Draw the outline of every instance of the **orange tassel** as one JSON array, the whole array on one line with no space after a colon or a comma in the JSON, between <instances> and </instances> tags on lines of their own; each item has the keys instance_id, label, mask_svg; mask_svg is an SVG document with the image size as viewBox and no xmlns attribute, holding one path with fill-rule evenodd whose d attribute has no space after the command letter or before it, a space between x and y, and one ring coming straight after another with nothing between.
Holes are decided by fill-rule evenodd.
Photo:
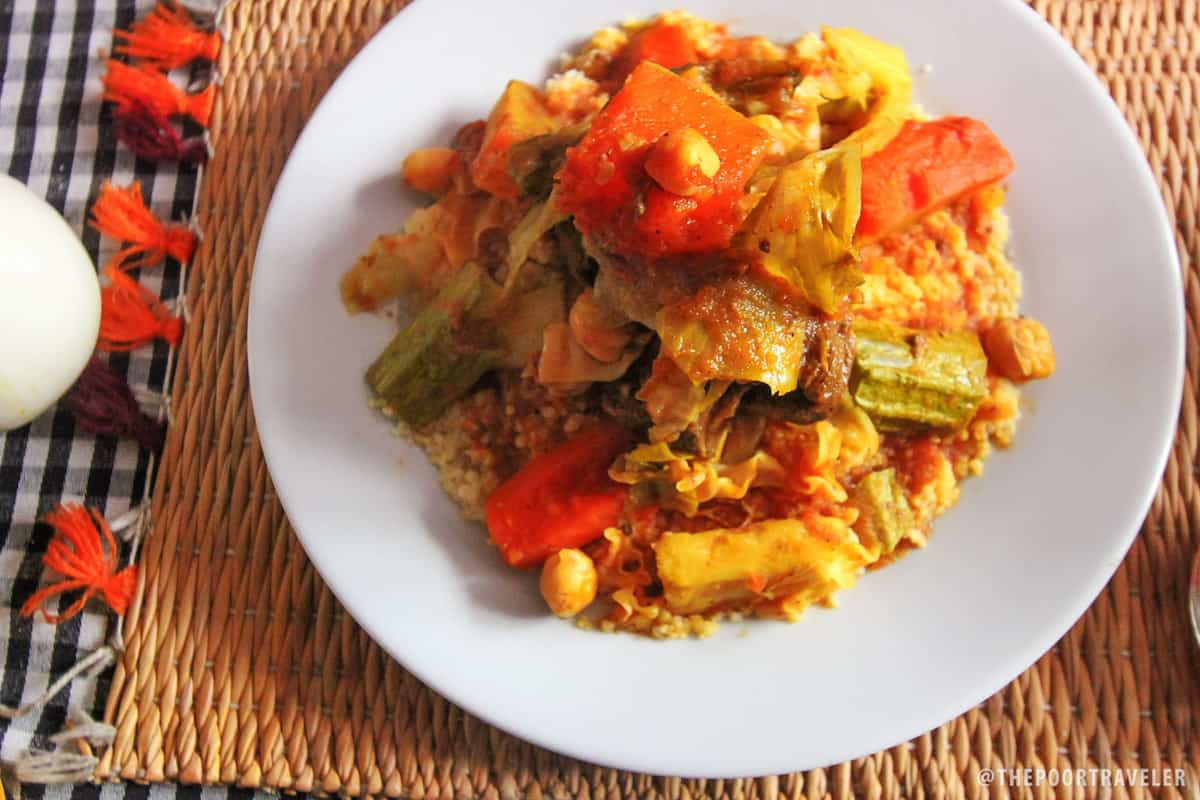
<instances>
[{"instance_id":1,"label":"orange tassel","mask_svg":"<svg viewBox=\"0 0 1200 800\"><path fill-rule=\"evenodd\" d=\"M183 66L197 59L216 61L222 41L217 33L199 30L186 9L160 2L152 12L129 31L115 30L114 37L117 41L114 48L118 54L138 59L160 70L168 70Z\"/></svg>"},{"instance_id":2,"label":"orange tassel","mask_svg":"<svg viewBox=\"0 0 1200 800\"><path fill-rule=\"evenodd\" d=\"M111 528L99 513L77 504L62 504L52 511L43 519L57 531L42 560L45 566L63 575L66 579L37 591L22 605L21 614L27 617L39 610L46 622L54 624L77 615L96 593L119 615L123 615L131 603L136 585L136 567L132 565L118 571L119 551ZM48 598L77 589L84 589L83 594L61 614L51 614L42 606Z\"/></svg>"},{"instance_id":3,"label":"orange tassel","mask_svg":"<svg viewBox=\"0 0 1200 800\"><path fill-rule=\"evenodd\" d=\"M108 352L133 350L157 338L165 339L171 345L177 344L181 336L183 323L180 318L169 313L161 301L119 268L109 265L102 271L111 284L101 289L101 316L97 349Z\"/></svg>"},{"instance_id":4,"label":"orange tassel","mask_svg":"<svg viewBox=\"0 0 1200 800\"><path fill-rule=\"evenodd\" d=\"M113 238L130 243L119 252L114 260L124 270L154 265L169 255L180 263L190 261L196 246L196 236L186 225L176 224L166 225L151 214L144 201L140 185L136 182L125 188L118 187L106 180L92 209L89 224L98 231Z\"/></svg>"},{"instance_id":5,"label":"orange tassel","mask_svg":"<svg viewBox=\"0 0 1200 800\"><path fill-rule=\"evenodd\" d=\"M160 117L187 115L203 126L208 126L214 104L216 87L212 85L197 93L189 94L175 86L167 76L148 65L132 67L114 59L108 59L106 72L102 79L104 90L103 99L114 103L121 109L126 111L139 104L149 108Z\"/></svg>"}]
</instances>

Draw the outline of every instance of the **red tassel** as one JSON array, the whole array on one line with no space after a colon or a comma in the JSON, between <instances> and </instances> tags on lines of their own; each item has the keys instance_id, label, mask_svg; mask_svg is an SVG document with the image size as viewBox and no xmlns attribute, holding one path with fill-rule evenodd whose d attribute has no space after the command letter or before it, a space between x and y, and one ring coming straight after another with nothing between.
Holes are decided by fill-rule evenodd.
<instances>
[{"instance_id":1,"label":"red tassel","mask_svg":"<svg viewBox=\"0 0 1200 800\"><path fill-rule=\"evenodd\" d=\"M39 590L22 605L21 614L27 617L39 610L46 622L54 624L77 615L96 593L119 615L124 615L132 601L137 579L136 567L132 565L118 571L119 550L110 527L99 513L77 504L62 504L43 518L56 532L43 558L45 567L63 575L65 579ZM84 589L83 594L61 614L50 614L42 605L51 597L76 589Z\"/></svg>"},{"instance_id":2,"label":"red tassel","mask_svg":"<svg viewBox=\"0 0 1200 800\"><path fill-rule=\"evenodd\" d=\"M221 40L218 34L198 29L191 17L185 9L160 3L148 16L134 25L130 31L114 30L116 42L114 49L119 54L139 59L161 70L168 70L183 66L196 59L215 60L220 52Z\"/></svg>"},{"instance_id":3,"label":"red tassel","mask_svg":"<svg viewBox=\"0 0 1200 800\"><path fill-rule=\"evenodd\" d=\"M160 300L120 269L111 265L104 268L103 273L111 285L101 288L101 316L97 349L104 351L130 351L160 337L172 345L177 344L182 334L182 320L168 312Z\"/></svg>"},{"instance_id":4,"label":"red tassel","mask_svg":"<svg viewBox=\"0 0 1200 800\"><path fill-rule=\"evenodd\" d=\"M167 118L156 115L152 109L139 101L116 109L114 115L114 126L117 139L138 157L153 162L176 162L193 165L202 163L208 156L207 146L201 137L182 137L175 129Z\"/></svg>"},{"instance_id":5,"label":"red tassel","mask_svg":"<svg viewBox=\"0 0 1200 800\"><path fill-rule=\"evenodd\" d=\"M103 99L114 103L118 108L129 109L136 103L140 103L152 109L157 116L165 118L180 115L187 115L203 126L208 126L214 104L216 87L211 85L199 92L190 94L176 87L167 76L148 65L132 67L114 59L108 59L106 72L102 79L104 90Z\"/></svg>"},{"instance_id":6,"label":"red tassel","mask_svg":"<svg viewBox=\"0 0 1200 800\"><path fill-rule=\"evenodd\" d=\"M113 436L129 436L134 438L142 448L154 452L161 450L165 437L165 424L150 417L142 412L131 390L123 378L107 363L93 356L66 397L66 403L73 413L81 429L94 434Z\"/></svg>"},{"instance_id":7,"label":"red tassel","mask_svg":"<svg viewBox=\"0 0 1200 800\"><path fill-rule=\"evenodd\" d=\"M130 243L119 252L115 260L123 269L132 269L156 264L168 255L180 262L190 261L196 246L196 236L186 225L176 224L166 225L153 216L145 204L139 182L122 189L107 181L102 186L100 194L92 208L89 224L98 231L113 238Z\"/></svg>"}]
</instances>

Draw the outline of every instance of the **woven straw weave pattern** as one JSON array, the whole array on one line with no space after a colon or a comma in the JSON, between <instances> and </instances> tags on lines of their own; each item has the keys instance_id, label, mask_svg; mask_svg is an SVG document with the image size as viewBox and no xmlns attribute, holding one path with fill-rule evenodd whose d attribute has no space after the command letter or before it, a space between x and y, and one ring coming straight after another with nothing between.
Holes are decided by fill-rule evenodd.
<instances>
[{"instance_id":1,"label":"woven straw weave pattern","mask_svg":"<svg viewBox=\"0 0 1200 800\"><path fill-rule=\"evenodd\" d=\"M1039 0L1034 7L1070 40L1107 84L1145 148L1175 220L1188 300L1188 373L1179 435L1162 486L1139 540L1093 608L1049 654L985 704L906 745L827 769L752 780L698 781L651 777L595 767L541 751L478 722L433 694L386 657L339 608L302 553L275 498L256 437L248 396L245 335L248 287L257 236L276 178L303 123L340 69L403 2L372 0L236 0L226 9L227 46L221 56L222 88L211 128L216 152L202 186L197 215L206 235L193 272L192 323L183 342L174 391L174 419L152 503L153 529L142 558L142 585L127 622L127 649L116 671L106 714L119 733L97 767L97 778L227 784L332 794L431 797L735 798L1200 796L1200 660L1185 621L1187 573L1200 525L1196 472L1199 286L1196 272L1200 123L1200 7L1195 0ZM979 768L1161 767L1188 770L1188 789L983 786L975 779Z\"/></svg>"}]
</instances>

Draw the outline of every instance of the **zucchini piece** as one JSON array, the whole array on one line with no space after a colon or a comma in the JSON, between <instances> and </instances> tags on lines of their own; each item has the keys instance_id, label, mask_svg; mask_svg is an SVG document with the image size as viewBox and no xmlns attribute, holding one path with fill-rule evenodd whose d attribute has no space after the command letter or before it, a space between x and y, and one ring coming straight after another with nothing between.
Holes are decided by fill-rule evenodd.
<instances>
[{"instance_id":1,"label":"zucchini piece","mask_svg":"<svg viewBox=\"0 0 1200 800\"><path fill-rule=\"evenodd\" d=\"M914 525L913 514L903 490L898 481L894 467L872 472L865 476L851 494L850 501L860 512L859 519L853 527L870 549L872 542L876 544L881 555L891 553L903 537Z\"/></svg>"},{"instance_id":2,"label":"zucchini piece","mask_svg":"<svg viewBox=\"0 0 1200 800\"><path fill-rule=\"evenodd\" d=\"M939 332L923 331L880 323L860 322L853 325L856 341L855 363L851 378L851 393L857 405L865 411L881 431L906 432L922 429L957 429L968 423L988 393L986 377L987 360L977 335L970 331Z\"/></svg>"},{"instance_id":3,"label":"zucchini piece","mask_svg":"<svg viewBox=\"0 0 1200 800\"><path fill-rule=\"evenodd\" d=\"M419 427L439 417L451 403L463 396L480 377L500 362L502 354L491 342L472 342L463 323L466 317L480 301L486 289L483 270L472 262L463 266L404 330L397 334L367 371L366 380L373 391L393 408L400 418L412 427Z\"/></svg>"}]
</instances>

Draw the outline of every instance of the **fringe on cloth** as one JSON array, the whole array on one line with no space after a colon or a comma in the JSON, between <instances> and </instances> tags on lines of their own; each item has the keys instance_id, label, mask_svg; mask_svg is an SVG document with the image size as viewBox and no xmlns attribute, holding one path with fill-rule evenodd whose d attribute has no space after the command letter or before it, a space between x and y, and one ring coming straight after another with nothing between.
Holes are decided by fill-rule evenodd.
<instances>
[{"instance_id":1,"label":"fringe on cloth","mask_svg":"<svg viewBox=\"0 0 1200 800\"><path fill-rule=\"evenodd\" d=\"M211 148L206 135L183 137L170 118L185 115L206 128L215 104L217 83L214 63L207 87L189 92L175 85L165 71L197 61L214 62L220 50L223 0L192 0L161 4L128 31L114 31L116 54L140 61L136 66L111 58L103 80L105 100L114 103L114 126L118 141L144 160L195 165L200 171ZM35 699L16 707L0 705L0 718L12 720L37 712L76 680L94 679L113 664L124 647L124 608L136 589L136 564L142 539L150 525L147 507L142 505L108 522L95 511L62 509L56 538L46 552L52 567L67 577L62 584L43 588L29 612L56 593L83 588L84 594L63 614L78 613L92 596L100 595L117 609L116 623L106 644L80 659ZM116 262L105 270L109 283L108 342L114 349L130 350L158 337L177 344L184 323L126 273L171 257L184 266L178 303L186 320L187 265L200 238L197 226L165 225L148 214L139 189L116 217L108 216L109 230L100 229L124 242ZM157 399L141 397L103 361L94 358L66 401L84 430L105 435L131 436L150 452L150 473L171 415L168 395ZM90 780L98 761L90 748L110 746L116 731L111 726L93 719L83 709L73 708L67 729L49 738L56 750L26 752L13 766L18 782L43 784L80 782ZM129 545L125 568L118 569L119 552L114 536ZM142 404L157 405L157 419L143 413ZM174 371L174 349L168 355L167 375Z\"/></svg>"}]
</instances>

